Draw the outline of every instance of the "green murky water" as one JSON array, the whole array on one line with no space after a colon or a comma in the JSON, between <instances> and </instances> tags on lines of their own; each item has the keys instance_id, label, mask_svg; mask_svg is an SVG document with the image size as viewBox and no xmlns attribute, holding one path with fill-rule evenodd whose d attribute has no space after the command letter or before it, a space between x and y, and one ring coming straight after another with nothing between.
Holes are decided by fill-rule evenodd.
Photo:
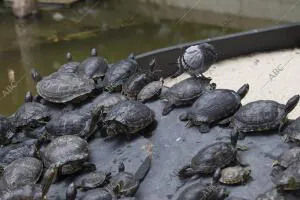
<instances>
[{"instance_id":1,"label":"green murky water","mask_svg":"<svg viewBox=\"0 0 300 200\"><path fill-rule=\"evenodd\" d=\"M18 21L11 15L7 9L0 8L0 58L1 62L0 73L0 114L5 115L12 114L23 102L25 92L29 90L35 93L35 86L29 74L32 67L36 68L44 75L54 72L59 66L65 62L64 54L68 51L72 52L74 60L80 61L89 55L89 48L96 47L101 55L105 57L111 62L127 57L130 52L141 53L155 49L186 42L238 31L231 29L215 26L203 24L188 23L183 20L179 24L177 20L169 20L154 18L150 18L134 13L130 7L119 7L119 4L110 1L109 3L89 4L81 3L70 9L55 10L44 12L42 19L28 23ZM58 21L53 18L54 13L57 18L64 18Z\"/></svg>"}]
</instances>

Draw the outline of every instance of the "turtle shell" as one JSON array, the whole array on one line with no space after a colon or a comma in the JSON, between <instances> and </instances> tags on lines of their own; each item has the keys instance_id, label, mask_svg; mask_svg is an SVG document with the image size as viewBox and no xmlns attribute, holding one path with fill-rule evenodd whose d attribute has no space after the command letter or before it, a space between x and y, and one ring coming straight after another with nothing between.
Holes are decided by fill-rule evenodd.
<instances>
[{"instance_id":1,"label":"turtle shell","mask_svg":"<svg viewBox=\"0 0 300 200\"><path fill-rule=\"evenodd\" d=\"M45 166L47 168L51 166L51 164L61 164L61 169L60 174L70 174L75 172L81 169L84 161L88 160L89 153L88 149L88 145L87 141L77 136L69 135L64 135L66 136L61 136L55 139L49 144L48 144L46 148L41 151L41 156Z\"/></svg>"},{"instance_id":2,"label":"turtle shell","mask_svg":"<svg viewBox=\"0 0 300 200\"><path fill-rule=\"evenodd\" d=\"M9 188L17 187L29 184L34 184L38 181L40 176L41 176L43 169L43 163L39 160L35 158L31 157L23 157L25 158L20 158L14 161L7 166L5 168L3 174L2 179L5 185Z\"/></svg>"},{"instance_id":3,"label":"turtle shell","mask_svg":"<svg viewBox=\"0 0 300 200\"><path fill-rule=\"evenodd\" d=\"M122 60L114 64L108 69L106 73L103 81L106 89L109 91L119 90L122 88L120 88L128 79L131 76L136 72L138 64L137 63L134 59L124 59L126 60Z\"/></svg>"},{"instance_id":4,"label":"turtle shell","mask_svg":"<svg viewBox=\"0 0 300 200\"><path fill-rule=\"evenodd\" d=\"M106 173L99 171L94 171L96 172L92 172L80 175L79 176L75 178L74 183L77 188L87 189L91 189L99 187L103 187L107 182L108 181L107 179L108 177Z\"/></svg>"},{"instance_id":5,"label":"turtle shell","mask_svg":"<svg viewBox=\"0 0 300 200\"><path fill-rule=\"evenodd\" d=\"M93 80L80 77L74 73L58 73L56 72L44 78L37 83L37 91L39 95L45 99L50 102L59 103L66 103L71 101L75 99L83 99L95 89L95 85Z\"/></svg>"},{"instance_id":6,"label":"turtle shell","mask_svg":"<svg viewBox=\"0 0 300 200\"><path fill-rule=\"evenodd\" d=\"M206 147L201 150L192 158L191 163L191 168L196 171L198 171L204 174L211 174L215 172L217 168L222 168L227 166L235 160L237 152L235 148L229 143L223 142L219 142L210 145Z\"/></svg>"},{"instance_id":7,"label":"turtle shell","mask_svg":"<svg viewBox=\"0 0 300 200\"><path fill-rule=\"evenodd\" d=\"M298 117L298 118L286 127L283 132L286 134L287 138L287 140L294 142L300 142L300 117Z\"/></svg>"},{"instance_id":8,"label":"turtle shell","mask_svg":"<svg viewBox=\"0 0 300 200\"><path fill-rule=\"evenodd\" d=\"M80 63L78 62L72 61L67 63L66 63L61 66L57 71L58 72L60 72L65 73L63 72L70 73L75 73L77 69L77 67L78 67Z\"/></svg>"},{"instance_id":9,"label":"turtle shell","mask_svg":"<svg viewBox=\"0 0 300 200\"><path fill-rule=\"evenodd\" d=\"M14 135L13 130L13 125L9 119L5 117L0 115L0 145L4 145L10 143L11 140Z\"/></svg>"},{"instance_id":10,"label":"turtle shell","mask_svg":"<svg viewBox=\"0 0 300 200\"><path fill-rule=\"evenodd\" d=\"M204 78L200 77L191 77L173 85L172 87L167 90L164 96L164 97L167 101L171 102L175 105L187 105L191 104L201 95L204 90L209 89L210 89L210 83L211 79Z\"/></svg>"},{"instance_id":11,"label":"turtle shell","mask_svg":"<svg viewBox=\"0 0 300 200\"><path fill-rule=\"evenodd\" d=\"M107 189L103 188L98 188L96 189L88 190L85 194L80 197L79 200L117 200L117 198L112 192Z\"/></svg>"},{"instance_id":12,"label":"turtle shell","mask_svg":"<svg viewBox=\"0 0 300 200\"><path fill-rule=\"evenodd\" d=\"M199 122L205 122L210 124L231 116L237 111L241 104L241 99L239 95L235 91L231 90L223 89L217 89L212 91L205 91L194 103L192 107L188 112L189 117L196 125L198 121Z\"/></svg>"},{"instance_id":13,"label":"turtle shell","mask_svg":"<svg viewBox=\"0 0 300 200\"><path fill-rule=\"evenodd\" d=\"M141 103L136 101L126 100L127 101L122 101L120 102L112 108L110 112L108 112L106 117L104 121L104 123L116 122L120 123L127 128L128 133L135 133L151 124L154 120L154 113L150 108L145 105Z\"/></svg>"},{"instance_id":14,"label":"turtle shell","mask_svg":"<svg viewBox=\"0 0 300 200\"><path fill-rule=\"evenodd\" d=\"M94 79L95 78L99 78L104 76L108 68L108 64L107 60L101 57L97 56L93 56L86 59L80 63L77 69L77 73L81 76Z\"/></svg>"},{"instance_id":15,"label":"turtle shell","mask_svg":"<svg viewBox=\"0 0 300 200\"><path fill-rule=\"evenodd\" d=\"M224 168L221 172L221 176L219 180L222 183L229 185L244 184L250 177L251 170L246 168L244 168L240 166L233 166L235 167L230 167Z\"/></svg>"},{"instance_id":16,"label":"turtle shell","mask_svg":"<svg viewBox=\"0 0 300 200\"><path fill-rule=\"evenodd\" d=\"M39 121L44 121L50 119L50 116L51 114L48 108L44 105L39 103L33 102L28 102L24 104L19 108L18 109L14 115L14 125L17 127L30 126L34 126L36 123L37 125Z\"/></svg>"},{"instance_id":17,"label":"turtle shell","mask_svg":"<svg viewBox=\"0 0 300 200\"><path fill-rule=\"evenodd\" d=\"M137 97L137 100L142 102L146 102L146 101L151 99L155 97L160 95L163 85L163 81L153 81L145 86L139 93Z\"/></svg>"},{"instance_id":18,"label":"turtle shell","mask_svg":"<svg viewBox=\"0 0 300 200\"><path fill-rule=\"evenodd\" d=\"M260 131L274 129L278 128L280 124L280 122L285 116L284 108L285 106L274 101L268 100L258 100L260 101L255 101L247 104L241 107L236 113L233 118L233 122L232 123L235 128L242 132L247 132Z\"/></svg>"},{"instance_id":19,"label":"turtle shell","mask_svg":"<svg viewBox=\"0 0 300 200\"><path fill-rule=\"evenodd\" d=\"M279 190L299 190L300 188L300 172L299 168L300 164L300 161L296 161L298 162L293 162L289 167L272 180L276 186Z\"/></svg>"}]
</instances>

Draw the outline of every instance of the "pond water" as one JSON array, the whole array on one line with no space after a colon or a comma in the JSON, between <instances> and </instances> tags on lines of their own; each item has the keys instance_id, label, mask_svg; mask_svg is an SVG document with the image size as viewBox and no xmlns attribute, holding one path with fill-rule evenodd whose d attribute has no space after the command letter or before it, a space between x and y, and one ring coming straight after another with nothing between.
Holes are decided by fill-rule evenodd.
<instances>
[{"instance_id":1,"label":"pond water","mask_svg":"<svg viewBox=\"0 0 300 200\"><path fill-rule=\"evenodd\" d=\"M89 50L95 46L98 50L100 55L104 56L111 62L127 57L130 52L141 53L155 49L177 44L240 31L240 30L206 24L201 24L186 22L183 17L179 23L178 19L174 20L166 19L155 17L150 18L133 11L131 7L122 6L116 1L109 1L109 3L100 1L100 3L90 3L82 2L69 9L50 10L44 11L41 19L29 22L22 22L15 19L7 8L0 7L0 57L1 61L0 74L0 114L5 115L11 115L23 102L25 92L29 90L35 93L35 83L31 80L30 71L33 66L38 69L42 75L47 75L53 72L61 65L65 62L65 54L68 50L72 53L74 60L82 60L89 55Z\"/></svg>"}]
</instances>

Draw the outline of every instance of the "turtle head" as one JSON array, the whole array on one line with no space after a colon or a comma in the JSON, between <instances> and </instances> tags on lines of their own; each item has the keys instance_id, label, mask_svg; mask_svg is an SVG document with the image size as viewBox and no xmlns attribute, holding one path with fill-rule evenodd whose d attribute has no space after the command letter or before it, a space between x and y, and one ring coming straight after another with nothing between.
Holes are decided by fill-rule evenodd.
<instances>
[{"instance_id":1,"label":"turtle head","mask_svg":"<svg viewBox=\"0 0 300 200\"><path fill-rule=\"evenodd\" d=\"M134 53L133 52L129 54L128 59L133 60L135 60L136 59Z\"/></svg>"},{"instance_id":2,"label":"turtle head","mask_svg":"<svg viewBox=\"0 0 300 200\"><path fill-rule=\"evenodd\" d=\"M97 56L98 55L97 50L96 48L92 48L91 51L91 56Z\"/></svg>"},{"instance_id":3,"label":"turtle head","mask_svg":"<svg viewBox=\"0 0 300 200\"><path fill-rule=\"evenodd\" d=\"M295 108L299 101L299 95L296 95L294 96L288 100L285 106L285 112L286 114L289 113Z\"/></svg>"},{"instance_id":4,"label":"turtle head","mask_svg":"<svg viewBox=\"0 0 300 200\"><path fill-rule=\"evenodd\" d=\"M149 64L149 68L151 72L153 71L156 65L156 61L155 57L153 57Z\"/></svg>"},{"instance_id":5,"label":"turtle head","mask_svg":"<svg viewBox=\"0 0 300 200\"><path fill-rule=\"evenodd\" d=\"M201 51L202 50L206 60L210 63L208 64L212 64L216 62L218 55L214 46L210 44L206 43L201 43L203 44L199 44L198 47Z\"/></svg>"},{"instance_id":6,"label":"turtle head","mask_svg":"<svg viewBox=\"0 0 300 200\"><path fill-rule=\"evenodd\" d=\"M67 61L72 61L72 54L69 52L67 52L66 57Z\"/></svg>"},{"instance_id":7,"label":"turtle head","mask_svg":"<svg viewBox=\"0 0 300 200\"><path fill-rule=\"evenodd\" d=\"M75 200L77 195L77 190L73 182L69 184L66 191L66 200Z\"/></svg>"},{"instance_id":8,"label":"turtle head","mask_svg":"<svg viewBox=\"0 0 300 200\"><path fill-rule=\"evenodd\" d=\"M55 165L50 166L45 173L41 183L42 187L43 196L45 196L47 193L51 185L57 177L60 164L59 166L59 164L55 164Z\"/></svg>"},{"instance_id":9,"label":"turtle head","mask_svg":"<svg viewBox=\"0 0 300 200\"><path fill-rule=\"evenodd\" d=\"M34 68L31 69L31 74L32 78L36 83L40 81L42 78L39 72Z\"/></svg>"},{"instance_id":10,"label":"turtle head","mask_svg":"<svg viewBox=\"0 0 300 200\"><path fill-rule=\"evenodd\" d=\"M33 96L31 92L29 91L27 92L26 92L24 101L26 102L24 103L28 102L32 102L33 100Z\"/></svg>"},{"instance_id":11,"label":"turtle head","mask_svg":"<svg viewBox=\"0 0 300 200\"><path fill-rule=\"evenodd\" d=\"M244 84L237 92L237 93L240 97L242 99L246 96L249 90L249 84Z\"/></svg>"}]
</instances>

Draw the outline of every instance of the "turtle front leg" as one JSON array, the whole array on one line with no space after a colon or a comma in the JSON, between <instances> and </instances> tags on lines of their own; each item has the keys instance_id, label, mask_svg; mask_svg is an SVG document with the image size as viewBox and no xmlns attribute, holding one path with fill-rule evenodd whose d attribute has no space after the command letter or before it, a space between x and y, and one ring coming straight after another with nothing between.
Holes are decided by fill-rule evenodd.
<instances>
[{"instance_id":1,"label":"turtle front leg","mask_svg":"<svg viewBox=\"0 0 300 200\"><path fill-rule=\"evenodd\" d=\"M285 126L287 120L282 120L279 125L278 131L279 135L283 136L284 135L283 130Z\"/></svg>"},{"instance_id":2,"label":"turtle front leg","mask_svg":"<svg viewBox=\"0 0 300 200\"><path fill-rule=\"evenodd\" d=\"M73 182L72 183L71 182L67 188L66 193L66 200L75 200L77 195L77 190Z\"/></svg>"},{"instance_id":3,"label":"turtle front leg","mask_svg":"<svg viewBox=\"0 0 300 200\"><path fill-rule=\"evenodd\" d=\"M191 169L191 165L186 165L178 171L177 175L178 177L183 179L186 178L191 177L197 174L197 172L196 172Z\"/></svg>"}]
</instances>

